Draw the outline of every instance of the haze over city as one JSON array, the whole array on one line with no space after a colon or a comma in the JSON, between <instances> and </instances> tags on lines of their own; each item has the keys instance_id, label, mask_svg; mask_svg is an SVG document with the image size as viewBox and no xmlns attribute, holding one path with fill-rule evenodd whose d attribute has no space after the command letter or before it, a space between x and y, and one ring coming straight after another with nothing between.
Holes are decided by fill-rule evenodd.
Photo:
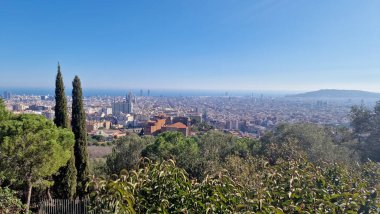
<instances>
[{"instance_id":1,"label":"haze over city","mask_svg":"<svg viewBox=\"0 0 380 214\"><path fill-rule=\"evenodd\" d=\"M176 89L306 91L324 88L353 89L380 91L380 24L380 1L341 0L337 1L279 1L275 0L245 1L89 1L60 1L54 2L38 0L28 2L0 1L0 49L0 87L16 87L52 88L58 60L62 65L62 71L65 77L65 85L69 86L74 75L78 74L87 88L114 89L142 88L147 89Z\"/></svg>"},{"instance_id":2,"label":"haze over city","mask_svg":"<svg viewBox=\"0 0 380 214\"><path fill-rule=\"evenodd\" d=\"M0 214L94 214L113 213L124 214L147 213L338 213L380 213L380 0L110 0L70 0L52 1L44 0L22 1L0 0Z\"/></svg>"}]
</instances>

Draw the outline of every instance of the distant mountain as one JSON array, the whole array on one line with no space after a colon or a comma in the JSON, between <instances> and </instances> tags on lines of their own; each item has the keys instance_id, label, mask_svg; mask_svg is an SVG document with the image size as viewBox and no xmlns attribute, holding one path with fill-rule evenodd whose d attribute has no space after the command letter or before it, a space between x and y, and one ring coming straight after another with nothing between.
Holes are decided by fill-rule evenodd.
<instances>
[{"instance_id":1,"label":"distant mountain","mask_svg":"<svg viewBox=\"0 0 380 214\"><path fill-rule=\"evenodd\" d=\"M335 98L340 99L340 98L361 99L380 99L380 93L376 93L372 92L357 90L347 90L327 89L321 89L321 90L309 92L294 95L290 95L287 97L306 98L314 98L318 99L323 98Z\"/></svg>"}]
</instances>

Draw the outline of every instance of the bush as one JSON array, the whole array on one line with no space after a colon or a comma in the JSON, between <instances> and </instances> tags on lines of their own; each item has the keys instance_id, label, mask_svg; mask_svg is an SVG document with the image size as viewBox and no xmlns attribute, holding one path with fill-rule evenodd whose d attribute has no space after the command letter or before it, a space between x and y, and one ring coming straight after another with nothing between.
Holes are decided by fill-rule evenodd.
<instances>
[{"instance_id":1,"label":"bush","mask_svg":"<svg viewBox=\"0 0 380 214\"><path fill-rule=\"evenodd\" d=\"M185 170L176 167L174 161L170 160L161 162L153 163L145 159L137 170L123 171L120 175L107 180L102 178L93 178L89 185L92 209L106 213L135 213L170 213L177 212L200 213L225 213L248 212L275 213L298 213L302 212L317 213L376 213L380 212L376 185L378 185L377 174L364 174L352 171L337 164L326 163L322 166L318 166L302 158L288 161L279 158L275 165L271 165L268 160L261 158L252 158L246 159L236 156L229 156L225 165L227 170L223 170L216 174L206 177L201 181L189 178ZM367 171L374 166L368 166Z\"/></svg>"},{"instance_id":2,"label":"bush","mask_svg":"<svg viewBox=\"0 0 380 214\"><path fill-rule=\"evenodd\" d=\"M153 143L153 138L147 137L142 138L135 134L131 134L131 135L117 139L114 144L117 144L113 149L111 154L106 157L105 173L110 174L119 174L121 170L125 169L130 170L135 168L139 161L141 157L141 153L144 148L149 144Z\"/></svg>"},{"instance_id":3,"label":"bush","mask_svg":"<svg viewBox=\"0 0 380 214\"><path fill-rule=\"evenodd\" d=\"M176 132L165 132L157 137L156 141L152 144L148 145L142 152L143 156L155 161L165 160L172 159L176 160L178 166L184 169L189 173L191 177L195 177L199 175L201 170L199 166L201 158L199 158L199 147L197 143L193 138L189 137L188 138L184 137L182 133Z\"/></svg>"},{"instance_id":4,"label":"bush","mask_svg":"<svg viewBox=\"0 0 380 214\"><path fill-rule=\"evenodd\" d=\"M20 213L24 210L24 206L21 201L21 200L16 197L16 192L13 191L7 188L1 188L0 186L0 213L5 214L15 214Z\"/></svg>"},{"instance_id":5,"label":"bush","mask_svg":"<svg viewBox=\"0 0 380 214\"><path fill-rule=\"evenodd\" d=\"M89 185L92 210L104 213L171 213L176 212L205 213L209 212L218 213L227 211L232 212L237 211L242 204L243 196L239 189L229 177L222 174L212 177L207 177L201 182L189 179L186 172L183 169L176 167L174 161L170 160L157 163L153 163L145 159L140 169L129 171L122 171L119 177L115 177L108 180L101 178L93 178Z\"/></svg>"}]
</instances>

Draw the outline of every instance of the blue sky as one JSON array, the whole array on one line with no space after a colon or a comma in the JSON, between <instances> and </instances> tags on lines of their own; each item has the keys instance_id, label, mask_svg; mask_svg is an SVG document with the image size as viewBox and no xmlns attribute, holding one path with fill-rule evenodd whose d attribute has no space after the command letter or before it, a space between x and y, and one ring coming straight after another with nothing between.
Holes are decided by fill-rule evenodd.
<instances>
[{"instance_id":1,"label":"blue sky","mask_svg":"<svg viewBox=\"0 0 380 214\"><path fill-rule=\"evenodd\" d=\"M123 0L101 1L95 0L81 1L77 0L51 1L34 0L28 1L0 0L0 87L54 87L57 61L61 63L67 87L76 74L80 76L84 87L122 89L134 88L169 89L274 90L300 91L324 88L357 89L380 91L380 1L376 0L239 0L145 0L131 1Z\"/></svg>"}]
</instances>

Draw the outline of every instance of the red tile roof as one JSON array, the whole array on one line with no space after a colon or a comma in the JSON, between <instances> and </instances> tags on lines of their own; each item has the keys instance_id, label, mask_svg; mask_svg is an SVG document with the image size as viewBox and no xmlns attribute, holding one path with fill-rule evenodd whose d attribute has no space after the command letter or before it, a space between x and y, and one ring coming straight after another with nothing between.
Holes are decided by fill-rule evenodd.
<instances>
[{"instance_id":1,"label":"red tile roof","mask_svg":"<svg viewBox=\"0 0 380 214\"><path fill-rule=\"evenodd\" d=\"M166 125L166 127L174 128L183 129L188 127L184 124L180 122L178 122L170 125Z\"/></svg>"}]
</instances>

